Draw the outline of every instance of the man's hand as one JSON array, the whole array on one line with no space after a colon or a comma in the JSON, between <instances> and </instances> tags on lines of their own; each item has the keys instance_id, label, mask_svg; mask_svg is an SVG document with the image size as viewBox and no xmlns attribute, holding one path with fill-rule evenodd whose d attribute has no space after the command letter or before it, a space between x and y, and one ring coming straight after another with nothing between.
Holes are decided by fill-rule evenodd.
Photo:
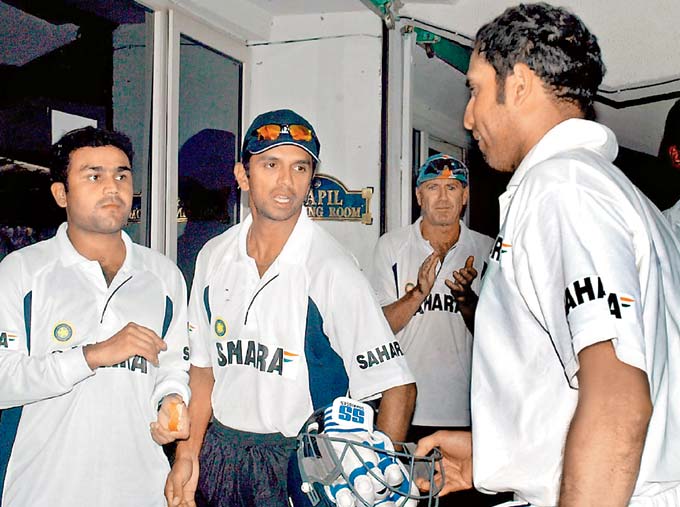
<instances>
[{"instance_id":1,"label":"man's hand","mask_svg":"<svg viewBox=\"0 0 680 507\"><path fill-rule=\"evenodd\" d=\"M445 283L454 296L459 306L465 306L476 305L478 297L471 288L472 283L476 278L478 274L477 270L473 266L474 260L474 256L468 256L464 267L452 273L454 281L447 279Z\"/></svg>"},{"instance_id":2,"label":"man's hand","mask_svg":"<svg viewBox=\"0 0 680 507\"><path fill-rule=\"evenodd\" d=\"M415 451L416 456L426 456L434 447L439 447L443 457L441 464L444 468L445 483L439 495L440 496L453 492L473 488L472 477L472 436L470 431L459 431L441 430L420 440ZM428 492L431 486L428 480L420 478L415 481L419 489ZM442 474L437 470L434 477L435 483L439 483Z\"/></svg>"},{"instance_id":3,"label":"man's hand","mask_svg":"<svg viewBox=\"0 0 680 507\"><path fill-rule=\"evenodd\" d=\"M168 348L165 342L151 329L130 322L110 338L102 342L84 346L84 356L89 367L94 370L100 367L118 364L134 356L142 356L157 367L159 362L158 354Z\"/></svg>"},{"instance_id":4,"label":"man's hand","mask_svg":"<svg viewBox=\"0 0 680 507\"><path fill-rule=\"evenodd\" d=\"M417 283L412 289L408 291L399 299L390 304L383 307L383 312L388 322L393 333L396 334L403 329L418 310L421 304L430 293L436 279L437 271L437 265L440 259L437 253L434 252L424 260L419 269Z\"/></svg>"},{"instance_id":5,"label":"man's hand","mask_svg":"<svg viewBox=\"0 0 680 507\"><path fill-rule=\"evenodd\" d=\"M439 259L437 252L434 252L424 260L419 269L417 285L414 287L413 291L417 292L424 299L431 291L436 279L436 270Z\"/></svg>"},{"instance_id":6,"label":"man's hand","mask_svg":"<svg viewBox=\"0 0 680 507\"><path fill-rule=\"evenodd\" d=\"M460 313L467 327L471 333L474 333L474 321L478 298L477 294L472 289L472 283L479 274L473 266L474 260L474 256L468 256L464 267L452 273L455 282L446 278L445 283L452 293L457 303L457 309Z\"/></svg>"},{"instance_id":7,"label":"man's hand","mask_svg":"<svg viewBox=\"0 0 680 507\"><path fill-rule=\"evenodd\" d=\"M198 459L191 459L187 457L178 456L175 461L166 481L165 490L165 496L169 507L196 507L195 496L198 483L199 471L199 466Z\"/></svg>"},{"instance_id":8,"label":"man's hand","mask_svg":"<svg viewBox=\"0 0 680 507\"><path fill-rule=\"evenodd\" d=\"M188 410L181 397L175 394L165 396L158 412L158 417L156 422L152 422L150 426L151 434L154 441L160 445L164 445L177 440L182 440L188 438L190 429L190 422Z\"/></svg>"}]
</instances>

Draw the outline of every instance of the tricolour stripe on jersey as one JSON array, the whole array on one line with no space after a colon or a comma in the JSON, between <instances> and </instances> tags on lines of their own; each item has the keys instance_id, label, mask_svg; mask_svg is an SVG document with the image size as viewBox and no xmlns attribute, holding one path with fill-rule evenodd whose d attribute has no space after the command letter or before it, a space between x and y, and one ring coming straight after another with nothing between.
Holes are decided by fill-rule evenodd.
<instances>
[{"instance_id":1,"label":"tricolour stripe on jersey","mask_svg":"<svg viewBox=\"0 0 680 507\"><path fill-rule=\"evenodd\" d=\"M343 396L348 393L349 380L342 359L331 346L329 339L323 332L323 319L314 301L309 297L305 335L305 353L309 377L309 388L314 410L331 404L336 397Z\"/></svg>"},{"instance_id":2,"label":"tricolour stripe on jersey","mask_svg":"<svg viewBox=\"0 0 680 507\"><path fill-rule=\"evenodd\" d=\"M170 325L172 321L173 315L173 303L169 296L166 296L165 312L162 330L161 338L164 339Z\"/></svg>"},{"instance_id":3,"label":"tricolour stripe on jersey","mask_svg":"<svg viewBox=\"0 0 680 507\"><path fill-rule=\"evenodd\" d=\"M0 507L2 503L2 494L4 487L8 464L11 455L12 449L16 436L18 426L21 416L23 407L14 407L14 408L2 410L0 414Z\"/></svg>"}]
</instances>

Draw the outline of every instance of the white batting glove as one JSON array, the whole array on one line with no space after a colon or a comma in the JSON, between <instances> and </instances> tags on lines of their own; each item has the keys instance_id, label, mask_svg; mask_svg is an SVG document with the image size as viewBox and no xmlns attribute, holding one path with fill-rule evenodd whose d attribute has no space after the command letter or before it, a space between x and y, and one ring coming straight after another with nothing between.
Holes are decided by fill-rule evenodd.
<instances>
[{"instance_id":1,"label":"white batting glove","mask_svg":"<svg viewBox=\"0 0 680 507\"><path fill-rule=\"evenodd\" d=\"M408 488L418 490L410 482L407 471L397 459L379 451L394 451L391 441L387 435L373 428L373 409L368 405L342 396L336 400L324 413L324 433L330 437L339 437L357 444L350 446L343 442L332 442L333 447L341 461L344 474L348 479L341 478L325 488L327 496L340 507L371 506L388 507L397 506L412 507L418 502L409 499L405 503L403 496L396 492L392 492L386 485L407 492Z\"/></svg>"}]
</instances>

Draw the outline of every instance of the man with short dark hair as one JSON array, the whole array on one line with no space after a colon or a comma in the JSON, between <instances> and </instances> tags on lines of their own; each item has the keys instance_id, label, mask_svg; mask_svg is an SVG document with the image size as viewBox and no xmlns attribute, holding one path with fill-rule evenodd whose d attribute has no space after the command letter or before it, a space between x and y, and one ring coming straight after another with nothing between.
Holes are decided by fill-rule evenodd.
<instances>
[{"instance_id":1,"label":"man with short dark hair","mask_svg":"<svg viewBox=\"0 0 680 507\"><path fill-rule=\"evenodd\" d=\"M181 409L189 399L185 285L179 269L161 254L133 243L122 230L130 213L133 195L130 141L122 134L89 127L67 133L53 148L52 193L58 205L66 209L67 220L54 237L9 254L0 264L0 405L2 412L0 439L7 454L0 457L0 484L3 479L2 502L3 507L141 506L164 507L163 484L169 465L160 445L188 435L188 418Z\"/></svg>"},{"instance_id":2,"label":"man with short dark hair","mask_svg":"<svg viewBox=\"0 0 680 507\"><path fill-rule=\"evenodd\" d=\"M471 93L464 120L489 164L497 170L515 172L501 198L501 225L482 284L476 315L472 373L472 432L439 432L420 441L418 452L423 453L438 444L447 457L447 491L474 486L487 492L514 490L518 505L553 506L680 506L680 454L676 451L680 430L680 350L679 246L657 208L612 164L618 150L615 136L607 127L591 121L592 102L605 71L597 41L578 17L565 10L542 3L513 6L478 31L467 77Z\"/></svg>"},{"instance_id":3,"label":"man with short dark hair","mask_svg":"<svg viewBox=\"0 0 680 507\"><path fill-rule=\"evenodd\" d=\"M415 387L398 342L394 338L369 285L352 258L329 234L309 219L303 207L319 160L320 143L311 123L293 111L285 109L262 113L245 132L241 163L234 170L241 189L248 192L251 214L236 226L208 242L199 254L189 307L191 350L190 383L193 395L190 411L192 426L190 439L178 445L176 459L165 489L169 505L198 505L225 507L239 505L278 507L290 503L307 506L294 453L297 435L310 414L348 392L357 400L383 394L376 425L396 440L403 441L415 400Z\"/></svg>"}]
</instances>

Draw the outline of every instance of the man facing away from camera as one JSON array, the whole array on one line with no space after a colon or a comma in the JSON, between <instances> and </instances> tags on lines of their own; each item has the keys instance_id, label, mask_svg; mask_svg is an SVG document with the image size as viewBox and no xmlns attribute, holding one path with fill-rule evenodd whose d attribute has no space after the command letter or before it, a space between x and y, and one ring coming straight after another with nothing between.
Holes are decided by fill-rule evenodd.
<instances>
[{"instance_id":1,"label":"man facing away from camera","mask_svg":"<svg viewBox=\"0 0 680 507\"><path fill-rule=\"evenodd\" d=\"M439 432L420 441L419 453L439 444L447 457L447 490L474 486L485 491L514 491L518 505L553 506L680 506L680 403L680 271L679 246L662 214L612 163L619 147L611 130L592 121L592 102L605 71L598 43L579 18L561 8L541 3L513 6L478 31L467 77L471 94L464 120L492 168L514 173L505 193L500 196L501 225L481 288L476 314L471 387L472 432Z\"/></svg>"}]
</instances>

